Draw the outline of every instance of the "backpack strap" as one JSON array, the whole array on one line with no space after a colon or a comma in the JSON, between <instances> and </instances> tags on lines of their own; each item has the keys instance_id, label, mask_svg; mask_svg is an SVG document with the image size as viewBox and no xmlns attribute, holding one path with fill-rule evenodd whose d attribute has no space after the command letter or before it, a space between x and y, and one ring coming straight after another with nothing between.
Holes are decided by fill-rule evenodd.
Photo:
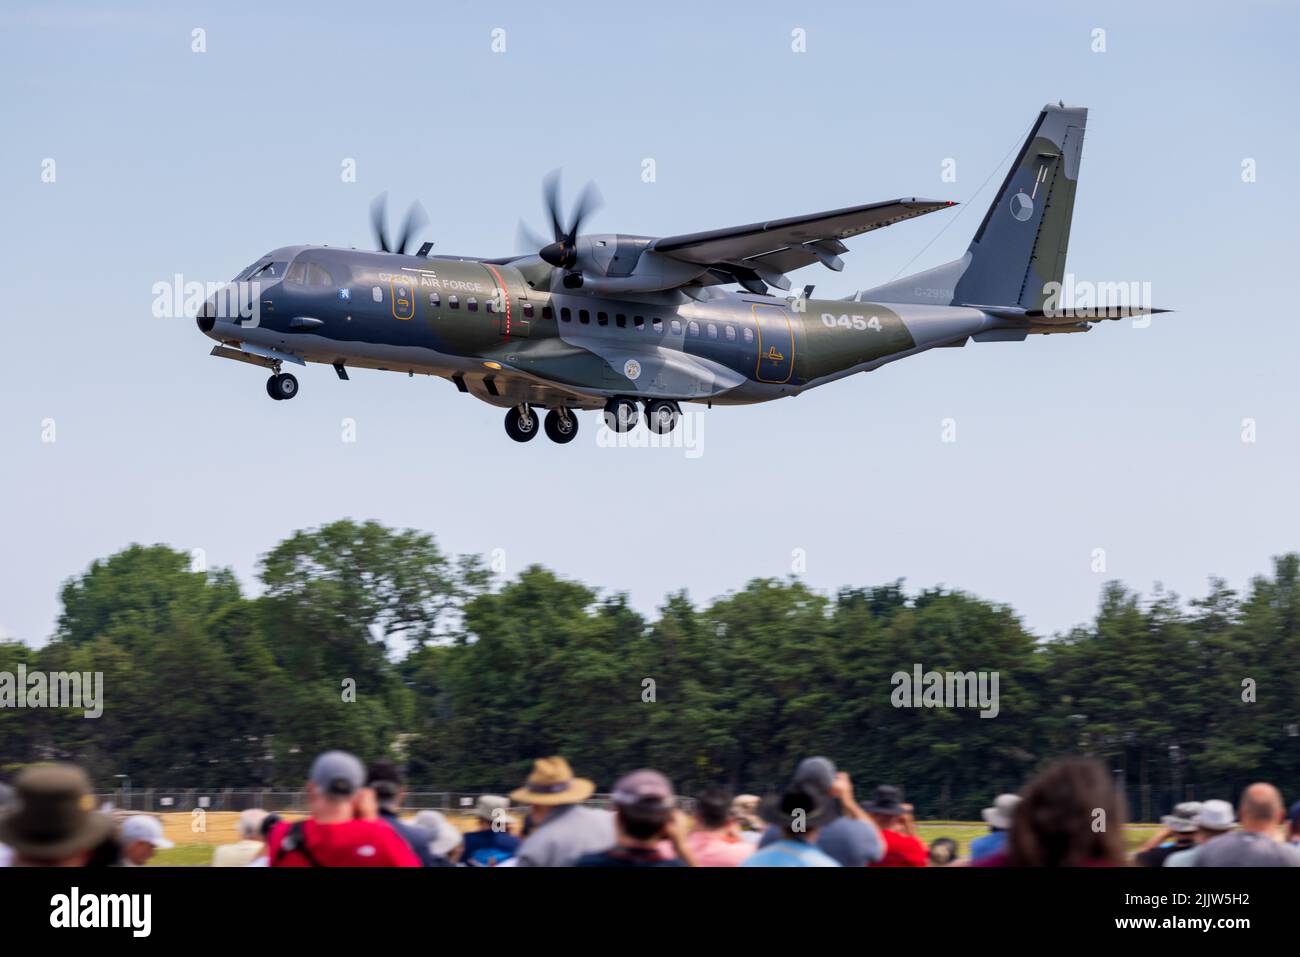
<instances>
[{"instance_id":1,"label":"backpack strap","mask_svg":"<svg viewBox=\"0 0 1300 957\"><path fill-rule=\"evenodd\" d=\"M305 836L305 819L293 823L278 849L276 859L271 864L278 866L285 855L292 852L299 852L312 868L321 866L319 862L307 847Z\"/></svg>"}]
</instances>

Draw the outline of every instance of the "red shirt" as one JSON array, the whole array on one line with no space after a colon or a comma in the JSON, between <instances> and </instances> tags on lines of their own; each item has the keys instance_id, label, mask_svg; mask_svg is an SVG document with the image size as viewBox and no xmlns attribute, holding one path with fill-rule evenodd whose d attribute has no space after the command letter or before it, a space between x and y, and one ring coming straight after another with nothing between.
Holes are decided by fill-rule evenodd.
<instances>
[{"instance_id":1,"label":"red shirt","mask_svg":"<svg viewBox=\"0 0 1300 957\"><path fill-rule=\"evenodd\" d=\"M873 867L925 867L928 861L928 853L924 845L916 838L893 830L881 829L881 834L885 844L885 854L882 860L867 865Z\"/></svg>"},{"instance_id":2,"label":"red shirt","mask_svg":"<svg viewBox=\"0 0 1300 957\"><path fill-rule=\"evenodd\" d=\"M307 850L320 867L419 867L421 862L402 837L383 821L356 819L327 824L307 819L303 833ZM273 828L268 843L270 866L289 867L308 867L313 865L300 850L292 850L280 855L279 848L292 826L290 821L281 821Z\"/></svg>"}]
</instances>

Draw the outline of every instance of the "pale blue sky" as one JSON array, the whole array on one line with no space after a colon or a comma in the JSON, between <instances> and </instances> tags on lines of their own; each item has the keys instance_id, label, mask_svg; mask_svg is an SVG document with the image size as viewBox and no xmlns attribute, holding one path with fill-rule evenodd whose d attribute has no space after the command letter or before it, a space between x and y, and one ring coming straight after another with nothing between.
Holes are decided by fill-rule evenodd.
<instances>
[{"instance_id":1,"label":"pale blue sky","mask_svg":"<svg viewBox=\"0 0 1300 957\"><path fill-rule=\"evenodd\" d=\"M1277 2L1186 4L901 3L382 3L38 4L17 0L0 13L4 297L0 320L0 628L30 642L50 634L62 580L134 540L201 549L250 584L257 557L292 530L347 516L428 530L453 552L504 550L510 574L533 562L631 597L647 613L678 586L702 601L757 577L789 574L793 548L807 552L806 581L820 589L906 578L910 589L944 583L1013 605L1040 634L1087 620L1106 577L1198 595L1212 572L1241 587L1277 553L1300 547L1295 476L1300 466L1300 329L1293 304L1297 246L1296 5ZM513 252L518 218L541 225L540 177L563 165L569 190L594 177L607 200L592 229L663 235L911 195L966 201L1008 152L1046 100L1091 108L1067 267L1084 281L1151 281L1156 303L1178 310L1140 330L1118 321L1087 334L936 351L775 404L706 412L703 454L597 448L594 415L572 446L510 443L496 411L438 380L358 371L344 384L326 366L307 369L294 402L271 403L259 369L215 359L191 321L152 318L152 285L173 275L220 281L275 245L304 242L368 246L367 204L385 188L395 208L422 199L438 251L492 256ZM888 280L944 226L942 212L852 241L843 274L814 267L793 276L838 296ZM960 255L990 199L987 189L913 265L915 271ZM807 54L790 52L792 29L807 30ZM357 159L359 182L340 182L345 157ZM192 28L207 30L207 53L191 53ZM357 443L340 441L342 418L357 420ZM1090 570L1095 547L1107 549L1106 575ZM494 27L506 29L507 53L490 51ZM57 161L57 182L41 183L42 159ZM1240 441L1245 417L1257 420L1258 442ZM1242 183L1242 159L1257 161L1258 182ZM656 159L657 183L641 182L644 157ZM939 441L946 417L957 422L957 443ZM1106 29L1106 53L1092 53L1094 27ZM939 179L948 157L957 160L957 183ZM42 443L44 419L55 420L57 442Z\"/></svg>"}]
</instances>

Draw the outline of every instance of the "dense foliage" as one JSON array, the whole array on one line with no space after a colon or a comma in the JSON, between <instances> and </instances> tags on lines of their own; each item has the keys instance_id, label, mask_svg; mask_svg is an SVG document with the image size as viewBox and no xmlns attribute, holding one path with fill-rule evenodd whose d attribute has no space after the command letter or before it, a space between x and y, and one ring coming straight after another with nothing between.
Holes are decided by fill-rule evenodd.
<instances>
[{"instance_id":1,"label":"dense foliage","mask_svg":"<svg viewBox=\"0 0 1300 957\"><path fill-rule=\"evenodd\" d=\"M1136 817L1156 817L1175 796L1231 796L1250 779L1272 779L1290 796L1300 781L1300 556L1285 555L1241 597L1214 580L1206 597L1186 604L1166 592L1144 599L1117 583L1106 584L1094 622L1046 641L1025 631L1012 609L959 592L932 590L909 596L898 582L822 595L795 581L753 580L742 590L697 607L684 592L668 596L650 621L618 594L605 594L536 566L495 585L480 560L445 555L429 535L342 521L291 536L262 558L259 597L247 597L229 570L192 572L190 555L164 546L126 548L65 583L57 632L40 648L0 643L0 670L103 672L104 712L90 721L78 711L0 709L0 764L6 772L33 760L60 756L82 762L105 788L126 772L137 787L296 786L317 750L343 746L366 757L393 754L406 763L412 783L457 790L500 789L520 781L534 756L559 752L605 789L619 772L646 764L663 769L684 792L714 783L759 792L782 781L800 756L831 754L864 790L879 782L902 784L925 816L970 816L998 790L1015 789L1043 760L1081 750L1101 756L1124 777ZM919 663L927 670L999 672L999 715L983 719L976 708L894 708L890 675Z\"/></svg>"}]
</instances>

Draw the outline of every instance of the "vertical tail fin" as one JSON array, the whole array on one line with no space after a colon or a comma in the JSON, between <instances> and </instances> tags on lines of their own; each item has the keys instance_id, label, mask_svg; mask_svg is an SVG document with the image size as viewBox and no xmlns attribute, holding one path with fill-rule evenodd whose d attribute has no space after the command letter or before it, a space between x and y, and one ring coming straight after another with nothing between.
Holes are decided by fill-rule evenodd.
<instances>
[{"instance_id":1,"label":"vertical tail fin","mask_svg":"<svg viewBox=\"0 0 1300 957\"><path fill-rule=\"evenodd\" d=\"M1048 294L1046 285L1063 280L1087 109L1048 104L1040 114L962 259L857 294L856 299L889 302L1018 306L1028 310L1041 309Z\"/></svg>"}]
</instances>

